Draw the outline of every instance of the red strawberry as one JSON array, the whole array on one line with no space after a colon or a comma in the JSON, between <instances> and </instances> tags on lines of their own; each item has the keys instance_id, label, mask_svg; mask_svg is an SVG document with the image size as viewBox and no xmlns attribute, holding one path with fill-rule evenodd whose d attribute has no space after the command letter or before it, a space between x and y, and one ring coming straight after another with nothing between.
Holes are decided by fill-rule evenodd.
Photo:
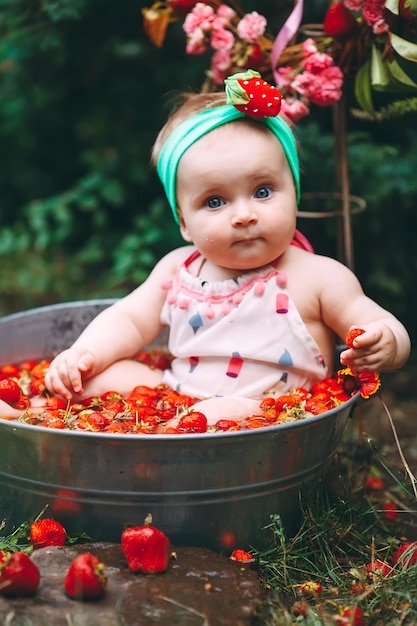
<instances>
[{"instance_id":1,"label":"red strawberry","mask_svg":"<svg viewBox=\"0 0 417 626\"><path fill-rule=\"evenodd\" d=\"M237 73L225 79L225 83L226 99L228 104L232 104L238 110L250 116L256 118L275 117L280 113L282 95L278 89L264 80L258 72L252 70L248 70L243 73Z\"/></svg>"},{"instance_id":2,"label":"red strawberry","mask_svg":"<svg viewBox=\"0 0 417 626\"><path fill-rule=\"evenodd\" d=\"M375 491L381 491L385 489L385 483L383 479L379 477L375 476L370 476L365 480L364 485L364 490L369 493L370 492L371 493Z\"/></svg>"},{"instance_id":3,"label":"red strawberry","mask_svg":"<svg viewBox=\"0 0 417 626\"><path fill-rule=\"evenodd\" d=\"M0 399L8 403L13 405L19 398L21 393L20 387L16 381L10 378L5 378L0 381Z\"/></svg>"},{"instance_id":4,"label":"red strawberry","mask_svg":"<svg viewBox=\"0 0 417 626\"><path fill-rule=\"evenodd\" d=\"M347 607L343 612L341 616L335 619L336 624L343 626L366 626L366 623L363 614L362 610L358 607Z\"/></svg>"},{"instance_id":5,"label":"red strawberry","mask_svg":"<svg viewBox=\"0 0 417 626\"><path fill-rule=\"evenodd\" d=\"M232 553L230 557L231 560L246 563L251 563L254 561L254 557L248 552L242 549L235 549Z\"/></svg>"},{"instance_id":6,"label":"red strawberry","mask_svg":"<svg viewBox=\"0 0 417 626\"><path fill-rule=\"evenodd\" d=\"M350 330L349 331L345 340L346 345L350 348L354 348L354 342L355 338L359 336L365 332L363 329L359 328L354 328Z\"/></svg>"},{"instance_id":7,"label":"red strawberry","mask_svg":"<svg viewBox=\"0 0 417 626\"><path fill-rule=\"evenodd\" d=\"M150 574L162 573L168 568L171 546L169 538L160 530L152 525L152 518L149 514L145 520L144 525L125 529L121 536L121 548L126 560L130 571L135 573Z\"/></svg>"},{"instance_id":8,"label":"red strawberry","mask_svg":"<svg viewBox=\"0 0 417 626\"><path fill-rule=\"evenodd\" d=\"M383 504L382 509L382 513L384 517L387 521L393 521L398 518L398 511L397 507L393 504L388 502L388 503Z\"/></svg>"},{"instance_id":9,"label":"red strawberry","mask_svg":"<svg viewBox=\"0 0 417 626\"><path fill-rule=\"evenodd\" d=\"M317 595L321 593L322 593L323 589L321 584L317 581L310 580L306 580L298 586L299 592L303 595Z\"/></svg>"},{"instance_id":10,"label":"red strawberry","mask_svg":"<svg viewBox=\"0 0 417 626\"><path fill-rule=\"evenodd\" d=\"M384 561L380 560L381 559L377 559L365 565L365 569L367 576L371 578L376 577L387 577L392 573L392 569L390 565Z\"/></svg>"},{"instance_id":11,"label":"red strawberry","mask_svg":"<svg viewBox=\"0 0 417 626\"><path fill-rule=\"evenodd\" d=\"M402 569L406 569L417 562L417 542L406 542L401 545L392 556L392 564L400 566Z\"/></svg>"},{"instance_id":12,"label":"red strawberry","mask_svg":"<svg viewBox=\"0 0 417 626\"><path fill-rule=\"evenodd\" d=\"M353 34L357 28L358 24L352 12L348 9L340 2L332 5L328 8L324 20L323 27L326 34L331 37L347 37Z\"/></svg>"},{"instance_id":13,"label":"red strawberry","mask_svg":"<svg viewBox=\"0 0 417 626\"><path fill-rule=\"evenodd\" d=\"M106 568L94 554L87 552L79 555L73 560L67 571L64 582L64 587L67 594L70 598L80 600L101 598L105 592L107 583Z\"/></svg>"},{"instance_id":14,"label":"red strawberry","mask_svg":"<svg viewBox=\"0 0 417 626\"><path fill-rule=\"evenodd\" d=\"M198 411L192 411L181 417L179 421L177 427L177 433L203 433L207 432L207 420L206 416L202 413Z\"/></svg>"},{"instance_id":15,"label":"red strawberry","mask_svg":"<svg viewBox=\"0 0 417 626\"><path fill-rule=\"evenodd\" d=\"M404 19L412 21L417 19L417 0L399 0L398 5L398 11L400 16Z\"/></svg>"},{"instance_id":16,"label":"red strawberry","mask_svg":"<svg viewBox=\"0 0 417 626\"><path fill-rule=\"evenodd\" d=\"M66 532L62 524L55 520L51 519L40 519L42 520L37 520L30 525L30 541L34 549L49 546L64 546L66 541Z\"/></svg>"},{"instance_id":17,"label":"red strawberry","mask_svg":"<svg viewBox=\"0 0 417 626\"><path fill-rule=\"evenodd\" d=\"M7 551L0 551L0 594L7 596L28 596L33 594L36 590L40 581L40 573L38 568L28 555L22 552L17 552L11 553Z\"/></svg>"}]
</instances>

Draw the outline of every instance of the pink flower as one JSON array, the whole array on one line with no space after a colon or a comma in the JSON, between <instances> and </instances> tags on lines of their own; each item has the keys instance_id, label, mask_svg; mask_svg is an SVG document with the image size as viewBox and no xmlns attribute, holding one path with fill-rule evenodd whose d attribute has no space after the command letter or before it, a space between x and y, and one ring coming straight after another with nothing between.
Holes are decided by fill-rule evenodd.
<instances>
[{"instance_id":1,"label":"pink flower","mask_svg":"<svg viewBox=\"0 0 417 626\"><path fill-rule=\"evenodd\" d=\"M304 117L309 114L309 110L308 106L298 99L294 98L283 98L281 102L281 113L294 123L294 124Z\"/></svg>"},{"instance_id":2,"label":"pink flower","mask_svg":"<svg viewBox=\"0 0 417 626\"><path fill-rule=\"evenodd\" d=\"M389 28L387 23L384 18L380 18L382 19L378 20L373 24L372 29L374 34L379 35L384 33L388 31Z\"/></svg>"},{"instance_id":3,"label":"pink flower","mask_svg":"<svg viewBox=\"0 0 417 626\"><path fill-rule=\"evenodd\" d=\"M373 26L377 22L382 19L384 19L384 0L364 0L362 8L362 14L363 18L368 25Z\"/></svg>"},{"instance_id":4,"label":"pink flower","mask_svg":"<svg viewBox=\"0 0 417 626\"><path fill-rule=\"evenodd\" d=\"M188 38L186 46L186 53L192 55L200 55L205 53L207 49L206 41L204 32L200 28L196 28L193 32Z\"/></svg>"},{"instance_id":5,"label":"pink flower","mask_svg":"<svg viewBox=\"0 0 417 626\"><path fill-rule=\"evenodd\" d=\"M328 68L334 64L333 58L329 55L325 53L316 52L309 55L301 64L301 65L306 71L314 74L318 74L324 69Z\"/></svg>"},{"instance_id":6,"label":"pink flower","mask_svg":"<svg viewBox=\"0 0 417 626\"><path fill-rule=\"evenodd\" d=\"M360 11L362 7L363 0L344 0L344 5L349 9L353 11Z\"/></svg>"},{"instance_id":7,"label":"pink flower","mask_svg":"<svg viewBox=\"0 0 417 626\"><path fill-rule=\"evenodd\" d=\"M280 77L280 88L285 87L289 87L293 79L294 75L294 68L291 66L282 66L277 68L277 72Z\"/></svg>"},{"instance_id":8,"label":"pink flower","mask_svg":"<svg viewBox=\"0 0 417 626\"><path fill-rule=\"evenodd\" d=\"M303 48L303 53L305 57L309 57L308 56L317 52L317 48L313 39L309 38L304 41L302 46Z\"/></svg>"},{"instance_id":9,"label":"pink flower","mask_svg":"<svg viewBox=\"0 0 417 626\"><path fill-rule=\"evenodd\" d=\"M223 85L223 83L228 74L232 64L231 59L231 55L229 51L225 50L218 50L214 52L211 61L211 77L214 83L218 85Z\"/></svg>"},{"instance_id":10,"label":"pink flower","mask_svg":"<svg viewBox=\"0 0 417 626\"><path fill-rule=\"evenodd\" d=\"M312 103L321 106L329 106L334 104L339 101L342 95L343 75L340 69L336 66L327 69L315 76L316 80L310 84L309 97Z\"/></svg>"},{"instance_id":11,"label":"pink flower","mask_svg":"<svg viewBox=\"0 0 417 626\"><path fill-rule=\"evenodd\" d=\"M312 74L308 72L304 72L297 75L291 83L291 87L299 94L303 96L309 97L310 92L315 90L314 86L316 79L316 75Z\"/></svg>"},{"instance_id":12,"label":"pink flower","mask_svg":"<svg viewBox=\"0 0 417 626\"><path fill-rule=\"evenodd\" d=\"M190 13L186 15L183 25L183 29L187 36L192 36L193 32L198 28L206 32L211 30L212 24L214 17L214 10L209 6L203 3L197 3Z\"/></svg>"},{"instance_id":13,"label":"pink flower","mask_svg":"<svg viewBox=\"0 0 417 626\"><path fill-rule=\"evenodd\" d=\"M216 28L212 30L210 43L212 48L215 50L231 50L233 46L234 42L234 38L233 34L229 31L223 28Z\"/></svg>"},{"instance_id":14,"label":"pink flower","mask_svg":"<svg viewBox=\"0 0 417 626\"><path fill-rule=\"evenodd\" d=\"M232 19L236 14L236 13L231 7L227 6L229 5L221 4L217 10L217 16L221 17L228 21L230 23Z\"/></svg>"},{"instance_id":15,"label":"pink flower","mask_svg":"<svg viewBox=\"0 0 417 626\"><path fill-rule=\"evenodd\" d=\"M261 35L262 36L265 31L267 23L266 18L255 11L246 14L240 21L237 27L237 31L240 38L248 41L251 43L256 43Z\"/></svg>"}]
</instances>

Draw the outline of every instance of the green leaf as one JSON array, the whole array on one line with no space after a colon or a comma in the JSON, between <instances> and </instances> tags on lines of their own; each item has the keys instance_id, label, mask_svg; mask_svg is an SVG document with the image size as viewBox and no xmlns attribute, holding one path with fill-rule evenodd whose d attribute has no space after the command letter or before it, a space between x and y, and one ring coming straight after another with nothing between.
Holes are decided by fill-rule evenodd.
<instances>
[{"instance_id":1,"label":"green leaf","mask_svg":"<svg viewBox=\"0 0 417 626\"><path fill-rule=\"evenodd\" d=\"M375 112L372 99L371 86L371 64L369 60L363 64L363 66L358 70L355 81L355 96L359 104L363 109L365 111L373 116Z\"/></svg>"},{"instance_id":2,"label":"green leaf","mask_svg":"<svg viewBox=\"0 0 417 626\"><path fill-rule=\"evenodd\" d=\"M417 84L411 79L409 75L405 73L396 60L393 60L388 64L388 68L390 72L393 79L399 84L405 87L410 88L414 90L417 89Z\"/></svg>"},{"instance_id":3,"label":"green leaf","mask_svg":"<svg viewBox=\"0 0 417 626\"><path fill-rule=\"evenodd\" d=\"M387 9L394 14L397 15L399 14L398 5L398 0L386 0L385 3L385 5L386 9Z\"/></svg>"},{"instance_id":4,"label":"green leaf","mask_svg":"<svg viewBox=\"0 0 417 626\"><path fill-rule=\"evenodd\" d=\"M387 65L383 60L382 55L375 45L372 46L371 61L371 84L374 89L380 90L384 90L389 84L391 80L390 74L388 70Z\"/></svg>"},{"instance_id":5,"label":"green leaf","mask_svg":"<svg viewBox=\"0 0 417 626\"><path fill-rule=\"evenodd\" d=\"M400 56L409 61L413 62L417 62L417 45L411 42L400 37L394 33L391 33L390 40L393 48Z\"/></svg>"}]
</instances>

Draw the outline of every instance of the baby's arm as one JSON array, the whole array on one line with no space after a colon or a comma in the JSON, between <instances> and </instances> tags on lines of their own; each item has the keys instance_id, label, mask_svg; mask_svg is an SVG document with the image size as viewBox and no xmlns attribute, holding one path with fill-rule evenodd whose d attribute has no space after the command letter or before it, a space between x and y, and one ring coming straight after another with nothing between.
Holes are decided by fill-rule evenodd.
<instances>
[{"instance_id":1,"label":"baby's arm","mask_svg":"<svg viewBox=\"0 0 417 626\"><path fill-rule=\"evenodd\" d=\"M179 261L184 256L182 248L165 256L155 267L145 282L127 296L118 301L98 315L87 327L71 347L58 355L52 362L45 378L46 385L50 392L71 399L72 395L83 393L83 381L98 374L117 361L133 357L146 345L152 342L162 329L160 314L167 292L161 287L162 283L174 273Z\"/></svg>"},{"instance_id":2,"label":"baby's arm","mask_svg":"<svg viewBox=\"0 0 417 626\"><path fill-rule=\"evenodd\" d=\"M325 323L331 328L344 340L350 328L360 328L365 331L354 340L353 347L342 351L340 358L342 364L350 366L354 371L372 371L381 372L394 370L402 366L408 358L410 351L410 340L407 331L398 319L364 294L361 286L355 275L343 265L327 258L327 266L320 297L320 303Z\"/></svg>"}]
</instances>

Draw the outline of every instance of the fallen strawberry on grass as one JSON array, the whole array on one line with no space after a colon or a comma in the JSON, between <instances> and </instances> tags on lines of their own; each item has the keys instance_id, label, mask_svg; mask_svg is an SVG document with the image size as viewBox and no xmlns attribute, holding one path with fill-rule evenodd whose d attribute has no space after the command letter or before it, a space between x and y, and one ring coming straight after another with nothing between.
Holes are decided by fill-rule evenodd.
<instances>
[{"instance_id":1,"label":"fallen strawberry on grass","mask_svg":"<svg viewBox=\"0 0 417 626\"><path fill-rule=\"evenodd\" d=\"M162 573L167 570L171 553L171 545L170 540L166 534L161 530L152 525L152 516L148 513L143 525L126 528L122 533L121 538L121 548L127 563L129 570L134 573L149 574L155 574Z\"/></svg>"},{"instance_id":2,"label":"fallen strawberry on grass","mask_svg":"<svg viewBox=\"0 0 417 626\"><path fill-rule=\"evenodd\" d=\"M64 582L64 587L67 595L71 598L77 600L94 600L103 597L106 591L107 583L106 567L96 556L89 552L85 552L77 556L70 565L67 571Z\"/></svg>"}]
</instances>

